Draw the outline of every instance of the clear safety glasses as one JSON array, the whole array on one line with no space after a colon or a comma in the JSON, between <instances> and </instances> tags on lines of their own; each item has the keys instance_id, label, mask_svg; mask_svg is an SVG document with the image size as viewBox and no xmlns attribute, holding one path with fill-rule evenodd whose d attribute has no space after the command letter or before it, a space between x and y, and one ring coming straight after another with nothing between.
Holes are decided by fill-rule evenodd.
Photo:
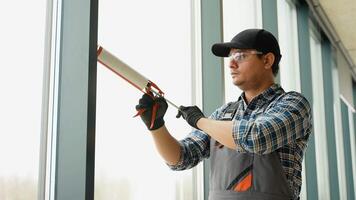
<instances>
[{"instance_id":1,"label":"clear safety glasses","mask_svg":"<svg viewBox=\"0 0 356 200\"><path fill-rule=\"evenodd\" d=\"M229 60L234 60L235 62L240 63L246 61L250 56L251 55L261 55L264 53L257 51L246 51L244 52L234 52L230 53L229 58L231 59Z\"/></svg>"}]
</instances>

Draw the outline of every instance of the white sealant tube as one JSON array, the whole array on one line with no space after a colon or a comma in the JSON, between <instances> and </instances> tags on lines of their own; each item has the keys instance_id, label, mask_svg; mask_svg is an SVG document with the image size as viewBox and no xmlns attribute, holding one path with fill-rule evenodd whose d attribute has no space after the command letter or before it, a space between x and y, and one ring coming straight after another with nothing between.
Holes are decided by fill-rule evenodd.
<instances>
[{"instance_id":1,"label":"white sealant tube","mask_svg":"<svg viewBox=\"0 0 356 200\"><path fill-rule=\"evenodd\" d=\"M136 71L121 60L113 55L102 47L100 45L97 51L97 58L99 62L124 79L131 84L140 90L144 92L145 92L146 87L149 87L150 81L145 77Z\"/></svg>"},{"instance_id":2,"label":"white sealant tube","mask_svg":"<svg viewBox=\"0 0 356 200\"><path fill-rule=\"evenodd\" d=\"M138 89L145 93L147 92L146 89L148 89L156 95L161 96L163 97L163 93L155 84L135 70L118 58L105 49L101 46L98 46L97 55L97 60L102 64L128 82ZM167 102L179 110L179 107L172 102L165 98ZM155 89L157 90L159 91L155 91Z\"/></svg>"}]
</instances>

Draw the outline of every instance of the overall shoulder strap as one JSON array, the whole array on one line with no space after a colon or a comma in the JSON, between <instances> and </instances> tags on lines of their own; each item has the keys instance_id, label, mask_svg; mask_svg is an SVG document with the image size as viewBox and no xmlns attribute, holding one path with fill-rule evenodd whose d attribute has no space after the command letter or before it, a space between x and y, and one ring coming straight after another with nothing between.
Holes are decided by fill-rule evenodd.
<instances>
[{"instance_id":1,"label":"overall shoulder strap","mask_svg":"<svg viewBox=\"0 0 356 200\"><path fill-rule=\"evenodd\" d=\"M231 121L233 118L236 112L239 105L239 101L235 101L237 102L233 102L228 105L225 109L220 119L221 120Z\"/></svg>"}]
</instances>

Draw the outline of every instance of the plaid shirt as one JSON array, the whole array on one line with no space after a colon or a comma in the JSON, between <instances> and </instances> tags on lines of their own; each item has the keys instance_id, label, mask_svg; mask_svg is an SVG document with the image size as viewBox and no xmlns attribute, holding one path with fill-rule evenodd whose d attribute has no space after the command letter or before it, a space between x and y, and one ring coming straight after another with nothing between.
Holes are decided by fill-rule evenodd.
<instances>
[{"instance_id":1,"label":"plaid shirt","mask_svg":"<svg viewBox=\"0 0 356 200\"><path fill-rule=\"evenodd\" d=\"M237 147L236 151L241 153L246 152L260 154L267 154L276 151L279 153L280 160L291 190L296 197L299 196L302 182L301 177L303 156L306 149L309 136L312 130L311 108L307 100L300 93L294 92L285 93L283 89L277 84L275 84L256 97L247 105L244 99L244 93L239 97L237 110L233 120L233 128L232 132L233 138ZM210 136L199 130L194 130L185 138L179 141L181 148L181 158L177 165L168 167L174 170L182 170L191 168L195 166L202 160L210 156ZM231 102L214 111L209 118L217 120L221 119L221 115L232 102Z\"/></svg>"}]
</instances>

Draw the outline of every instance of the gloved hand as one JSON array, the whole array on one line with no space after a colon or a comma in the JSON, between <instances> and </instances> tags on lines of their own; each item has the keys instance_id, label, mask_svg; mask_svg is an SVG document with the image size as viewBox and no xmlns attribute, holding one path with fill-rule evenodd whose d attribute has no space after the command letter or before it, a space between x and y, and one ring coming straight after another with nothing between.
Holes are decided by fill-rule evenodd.
<instances>
[{"instance_id":1,"label":"gloved hand","mask_svg":"<svg viewBox=\"0 0 356 200\"><path fill-rule=\"evenodd\" d=\"M181 115L188 123L188 124L195 128L200 130L197 126L198 119L205 118L205 117L201 110L196 106L187 106L189 107L180 106L179 109L178 113L176 116L176 118L179 118Z\"/></svg>"},{"instance_id":2,"label":"gloved hand","mask_svg":"<svg viewBox=\"0 0 356 200\"><path fill-rule=\"evenodd\" d=\"M138 105L136 105L136 109L142 120L145 124L149 130L155 130L163 126L165 122L163 118L165 114L168 107L168 105L166 101L163 97L159 97L154 99L150 96L146 94L144 94L140 100ZM153 119L154 121L151 120Z\"/></svg>"}]
</instances>

